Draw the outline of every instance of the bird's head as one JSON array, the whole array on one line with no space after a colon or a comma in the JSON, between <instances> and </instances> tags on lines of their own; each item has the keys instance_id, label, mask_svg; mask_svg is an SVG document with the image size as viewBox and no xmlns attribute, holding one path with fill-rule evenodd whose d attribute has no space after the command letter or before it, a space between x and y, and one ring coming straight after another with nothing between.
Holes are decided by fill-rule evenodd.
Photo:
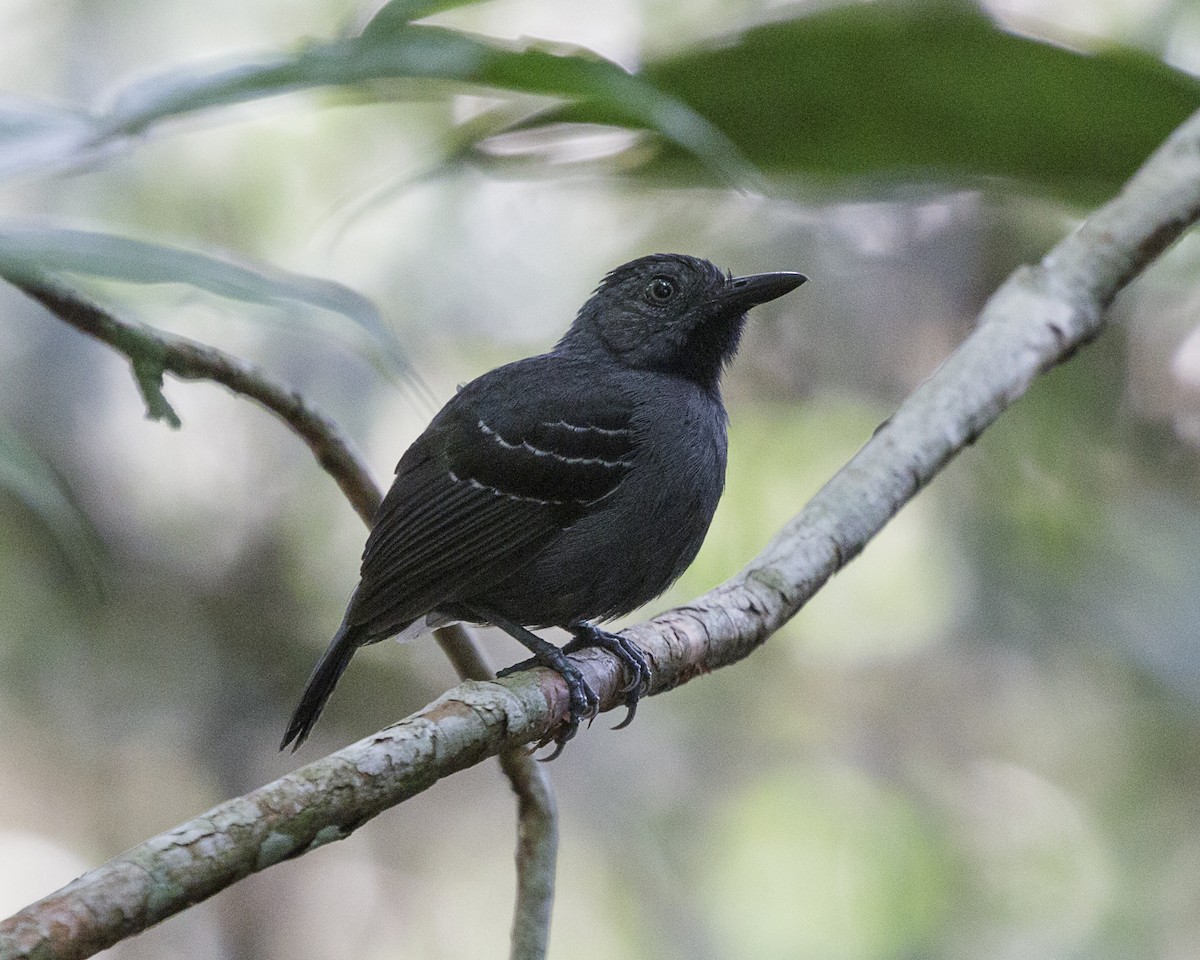
<instances>
[{"instance_id":1,"label":"bird's head","mask_svg":"<svg viewBox=\"0 0 1200 960\"><path fill-rule=\"evenodd\" d=\"M736 351L749 308L780 297L806 281L804 275L787 271L732 278L706 260L678 254L654 254L627 263L610 272L580 311L574 323L556 348L558 352L580 356L609 357L630 368L654 370L685 376L710 389L716 386L723 368Z\"/></svg>"}]
</instances>

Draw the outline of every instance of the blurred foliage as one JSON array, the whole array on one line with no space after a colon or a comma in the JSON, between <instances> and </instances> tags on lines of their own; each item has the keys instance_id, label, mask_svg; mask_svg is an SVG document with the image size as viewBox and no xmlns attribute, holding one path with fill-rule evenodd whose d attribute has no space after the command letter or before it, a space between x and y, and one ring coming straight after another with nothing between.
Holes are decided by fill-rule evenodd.
<instances>
[{"instance_id":1,"label":"blurred foliage","mask_svg":"<svg viewBox=\"0 0 1200 960\"><path fill-rule=\"evenodd\" d=\"M62 276L116 309L246 356L288 379L361 443L382 479L432 411L399 394L373 357L399 343L438 398L488 367L551 343L606 268L652 249L684 249L740 271L801 268L813 278L795 301L757 309L728 382L732 448L726 495L700 558L659 606L687 599L741 567L963 336L989 290L1016 265L1037 258L1087 204L1106 196L1200 100L1200 85L1178 65L1200 62L1200 34L1186 0L1159 0L1153 24L1129 34L1142 6L1024 2L1019 17L997 1L778 6L755 2L393 0L378 10L346 0L88 5L2 0L0 25L0 273ZM1185 242L1119 301L1117 329L1042 380L755 657L643 705L633 728L611 736L598 724L553 765L563 818L562 865L551 955L617 958L1146 958L1200 953L1200 666L1196 630L1200 497L1193 340L1200 251ZM79 870L291 767L274 749L284 721L353 584L364 530L302 445L254 407L203 384L166 384L184 430L148 424L124 362L0 287L0 351L0 727L0 913L46 893ZM263 874L112 951L114 957L504 956L509 919L513 802L493 769L460 774L341 843ZM315 749L332 749L422 704L454 680L433 644L363 651L317 730ZM505 637L485 637L497 662L521 655ZM95 567L108 599L80 589Z\"/></svg>"},{"instance_id":2,"label":"blurred foliage","mask_svg":"<svg viewBox=\"0 0 1200 960\"><path fill-rule=\"evenodd\" d=\"M136 81L117 93L109 109L92 115L75 110L54 113L43 105L18 102L9 105L0 128L0 172L10 176L43 166L66 166L90 160L165 119L309 88L332 86L362 86L383 80L436 80L558 98L581 99L617 110L707 160L727 176L748 174L724 137L697 114L612 63L585 51L574 53L541 49L535 45L512 49L462 32L408 22L413 13L421 17L440 5L388 3L355 38L306 45L294 53L266 55L231 64L195 69L177 68Z\"/></svg>"},{"instance_id":3,"label":"blurred foliage","mask_svg":"<svg viewBox=\"0 0 1200 960\"><path fill-rule=\"evenodd\" d=\"M632 74L588 51L506 46L466 33L411 22L466 3L392 0L375 13L358 36L209 68L171 68L123 87L106 110L62 109L12 97L0 107L0 177L86 165L166 119L310 87L367 85L385 79L437 80L570 101L541 122L622 124L653 129L673 146L637 173L681 185L690 175L679 163L681 147L726 181L757 186L763 181L741 157L774 174L848 178L869 173L893 178L1006 176L1067 195L1104 195L1127 178L1139 161L1200 103L1200 84L1156 59L1129 51L1085 55L1010 34L968 7L897 3L836 8L769 23L717 47L702 46L652 63ZM183 282L252 301L291 299L344 314L381 335L373 307L350 291L316 279L268 275L266 270L119 237L72 231L0 226L0 274L78 272L146 283ZM476 126L475 131L495 135L503 130Z\"/></svg>"},{"instance_id":4,"label":"blurred foliage","mask_svg":"<svg viewBox=\"0 0 1200 960\"><path fill-rule=\"evenodd\" d=\"M96 594L100 588L100 570L103 565L102 548L85 516L76 506L62 481L47 464L16 432L0 421L0 487L21 503L40 520L67 562L71 564L83 587Z\"/></svg>"},{"instance_id":5,"label":"blurred foliage","mask_svg":"<svg viewBox=\"0 0 1200 960\"><path fill-rule=\"evenodd\" d=\"M135 241L128 238L67 229L9 227L0 231L0 275L17 279L49 273L90 276L143 284L185 283L216 294L250 303L274 304L283 301L296 301L339 313L382 342L389 343L392 333L382 324L376 307L368 299L338 284L309 277L289 276L282 271L253 267L168 246Z\"/></svg>"},{"instance_id":6,"label":"blurred foliage","mask_svg":"<svg viewBox=\"0 0 1200 960\"><path fill-rule=\"evenodd\" d=\"M849 4L757 27L726 43L698 47L647 64L642 73L655 88L679 98L709 119L762 171L789 178L804 177L835 185L858 176L902 182L933 179L974 182L986 177L1007 177L1068 198L1095 201L1112 193L1174 128L1200 106L1200 80L1166 66L1160 59L1122 48L1087 54L1008 33L967 4ZM546 122L633 123L610 104L595 101L559 108ZM675 184L697 171L675 150L662 152L648 168L637 171Z\"/></svg>"}]
</instances>

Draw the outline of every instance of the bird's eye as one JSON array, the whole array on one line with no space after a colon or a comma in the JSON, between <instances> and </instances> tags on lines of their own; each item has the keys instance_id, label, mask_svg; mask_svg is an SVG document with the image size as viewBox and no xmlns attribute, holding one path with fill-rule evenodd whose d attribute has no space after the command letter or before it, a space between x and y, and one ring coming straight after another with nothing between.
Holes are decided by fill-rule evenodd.
<instances>
[{"instance_id":1,"label":"bird's eye","mask_svg":"<svg viewBox=\"0 0 1200 960\"><path fill-rule=\"evenodd\" d=\"M673 298L676 293L676 285L669 278L659 276L651 280L646 289L646 294L651 301L657 303L665 303Z\"/></svg>"}]
</instances>

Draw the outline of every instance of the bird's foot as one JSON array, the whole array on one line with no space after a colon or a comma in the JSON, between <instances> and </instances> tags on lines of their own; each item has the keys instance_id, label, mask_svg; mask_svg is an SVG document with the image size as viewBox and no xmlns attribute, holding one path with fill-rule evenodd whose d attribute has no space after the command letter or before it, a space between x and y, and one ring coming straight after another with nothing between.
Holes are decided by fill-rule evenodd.
<instances>
[{"instance_id":1,"label":"bird's foot","mask_svg":"<svg viewBox=\"0 0 1200 960\"><path fill-rule=\"evenodd\" d=\"M640 698L648 691L652 676L651 670L643 652L637 645L622 635L610 633L588 623L582 623L569 628L575 638L563 647L563 652L568 654L590 647L599 647L613 654L623 665L631 677L630 682L621 691L627 695L624 701L628 714L614 729L622 729L633 721Z\"/></svg>"},{"instance_id":2,"label":"bird's foot","mask_svg":"<svg viewBox=\"0 0 1200 960\"><path fill-rule=\"evenodd\" d=\"M551 644L547 644L548 649L542 649L532 658L499 671L497 676L502 677L541 665L560 675L566 684L569 696L567 721L538 743L534 749L539 749L551 743L556 745L549 756L540 759L544 762L549 762L561 754L567 742L575 736L582 721L586 719L589 725L599 712L599 698L586 681L577 667L568 660L564 652Z\"/></svg>"}]
</instances>

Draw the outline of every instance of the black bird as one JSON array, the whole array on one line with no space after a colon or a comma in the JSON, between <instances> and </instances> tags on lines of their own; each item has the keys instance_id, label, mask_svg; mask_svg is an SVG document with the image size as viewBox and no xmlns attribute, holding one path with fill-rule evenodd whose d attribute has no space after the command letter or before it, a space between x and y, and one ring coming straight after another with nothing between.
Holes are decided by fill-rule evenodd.
<instances>
[{"instance_id":1,"label":"black bird","mask_svg":"<svg viewBox=\"0 0 1200 960\"><path fill-rule=\"evenodd\" d=\"M461 388L402 457L366 544L359 581L340 628L314 670L280 745L302 745L356 649L402 632L413 635L454 620L491 624L510 634L565 680L570 694L569 720L555 738L558 750L598 708L598 698L564 654L592 645L609 650L630 670L627 724L651 675L638 647L591 624L627 613L657 596L679 577L699 550L723 489L726 460L726 415L719 389L719 376L736 351L749 308L782 296L806 281L800 273L782 272L732 278L704 259L657 253L620 266L607 275L553 351L496 368ZM526 628L565 627L575 639L560 649Z\"/></svg>"}]
</instances>

